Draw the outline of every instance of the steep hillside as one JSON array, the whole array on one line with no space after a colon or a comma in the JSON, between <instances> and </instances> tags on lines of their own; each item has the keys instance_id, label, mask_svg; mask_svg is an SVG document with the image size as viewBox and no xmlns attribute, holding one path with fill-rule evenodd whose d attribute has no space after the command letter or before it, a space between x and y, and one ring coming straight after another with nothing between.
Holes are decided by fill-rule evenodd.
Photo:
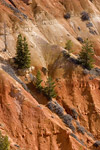
<instances>
[{"instance_id":1,"label":"steep hillside","mask_svg":"<svg viewBox=\"0 0 100 150\"><path fill-rule=\"evenodd\" d=\"M89 150L100 149L100 142L95 142L100 140L100 111L99 107L100 103L99 101L100 93L100 37L100 0L26 0L0 0L0 131L8 136L11 144L11 149L32 150L43 150L41 149L50 150ZM10 60L15 56L16 50L16 45L17 37L19 33L26 37L31 53L31 65L34 66L34 70L31 75L35 76L38 69L41 71L44 82L48 76L52 76L56 84L57 99L54 99L48 103L47 98L37 91L34 87L32 82L25 76L19 76L16 74L17 70L13 70L12 64ZM95 52L95 69L88 71L77 64L77 55L80 51L82 47L82 43L78 40L80 37L83 41L87 38L94 42L93 43ZM73 53L70 58L65 58L65 50L64 48L67 40L71 40L73 43ZM82 12L86 12L89 16L89 20L82 20ZM55 108L63 109L63 113L59 115L59 110L55 110ZM65 17L70 14L69 18Z\"/></svg>"}]
</instances>

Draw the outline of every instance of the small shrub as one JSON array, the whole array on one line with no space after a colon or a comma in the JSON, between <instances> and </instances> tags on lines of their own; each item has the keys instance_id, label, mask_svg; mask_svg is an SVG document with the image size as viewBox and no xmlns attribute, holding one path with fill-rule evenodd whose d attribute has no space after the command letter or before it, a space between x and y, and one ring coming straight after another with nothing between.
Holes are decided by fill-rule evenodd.
<instances>
[{"instance_id":1,"label":"small shrub","mask_svg":"<svg viewBox=\"0 0 100 150\"><path fill-rule=\"evenodd\" d=\"M78 27L78 30L81 31L81 29L82 28Z\"/></svg>"},{"instance_id":2,"label":"small shrub","mask_svg":"<svg viewBox=\"0 0 100 150\"><path fill-rule=\"evenodd\" d=\"M71 15L70 13L66 13L64 16L65 19L70 19Z\"/></svg>"},{"instance_id":3,"label":"small shrub","mask_svg":"<svg viewBox=\"0 0 100 150\"><path fill-rule=\"evenodd\" d=\"M16 144L14 146L18 148L20 148L20 146Z\"/></svg>"},{"instance_id":4,"label":"small shrub","mask_svg":"<svg viewBox=\"0 0 100 150\"><path fill-rule=\"evenodd\" d=\"M77 131L83 134L84 136L85 132L85 128L82 126L78 125L77 127Z\"/></svg>"},{"instance_id":5,"label":"small shrub","mask_svg":"<svg viewBox=\"0 0 100 150\"><path fill-rule=\"evenodd\" d=\"M85 69L84 68L83 73L84 75L88 75L90 73L89 70Z\"/></svg>"},{"instance_id":6,"label":"small shrub","mask_svg":"<svg viewBox=\"0 0 100 150\"><path fill-rule=\"evenodd\" d=\"M88 13L84 11L84 12L81 13L81 17L82 21L85 21L90 19L90 18Z\"/></svg>"},{"instance_id":7,"label":"small shrub","mask_svg":"<svg viewBox=\"0 0 100 150\"><path fill-rule=\"evenodd\" d=\"M89 32L94 35L98 35L97 34L96 30L95 30L91 28L89 28Z\"/></svg>"},{"instance_id":8,"label":"small shrub","mask_svg":"<svg viewBox=\"0 0 100 150\"><path fill-rule=\"evenodd\" d=\"M78 114L75 109L71 109L71 113L73 118L77 120Z\"/></svg>"},{"instance_id":9,"label":"small shrub","mask_svg":"<svg viewBox=\"0 0 100 150\"><path fill-rule=\"evenodd\" d=\"M96 76L100 76L100 69L96 67L96 68L91 69L89 72L91 75Z\"/></svg>"},{"instance_id":10,"label":"small shrub","mask_svg":"<svg viewBox=\"0 0 100 150\"><path fill-rule=\"evenodd\" d=\"M98 147L100 147L100 141L97 141L92 145L97 148Z\"/></svg>"},{"instance_id":11,"label":"small shrub","mask_svg":"<svg viewBox=\"0 0 100 150\"><path fill-rule=\"evenodd\" d=\"M48 102L47 106L51 111L55 113L60 117L64 116L63 115L63 111L64 111L63 107L62 107L55 101L56 102L51 101L49 102Z\"/></svg>"},{"instance_id":12,"label":"small shrub","mask_svg":"<svg viewBox=\"0 0 100 150\"><path fill-rule=\"evenodd\" d=\"M87 22L89 23L86 23L86 25L88 28L93 27L93 24L91 22Z\"/></svg>"},{"instance_id":13,"label":"small shrub","mask_svg":"<svg viewBox=\"0 0 100 150\"><path fill-rule=\"evenodd\" d=\"M61 107L56 101L55 103L54 110L56 114L60 117L64 116L63 115L63 111L64 111L63 107Z\"/></svg>"},{"instance_id":14,"label":"small shrub","mask_svg":"<svg viewBox=\"0 0 100 150\"><path fill-rule=\"evenodd\" d=\"M75 129L73 125L72 122L73 119L71 115L67 114L63 116L63 121L74 133Z\"/></svg>"},{"instance_id":15,"label":"small shrub","mask_svg":"<svg viewBox=\"0 0 100 150\"><path fill-rule=\"evenodd\" d=\"M56 101L49 101L47 105L47 106L50 110L58 115L63 121L66 125L68 127L74 132L75 130L74 125L73 127L72 120L73 120L72 116L68 114L64 115L63 111L64 112L63 106L62 108Z\"/></svg>"},{"instance_id":16,"label":"small shrub","mask_svg":"<svg viewBox=\"0 0 100 150\"><path fill-rule=\"evenodd\" d=\"M64 49L63 53L63 57L67 59L68 58L70 57L70 54L66 51Z\"/></svg>"},{"instance_id":17,"label":"small shrub","mask_svg":"<svg viewBox=\"0 0 100 150\"><path fill-rule=\"evenodd\" d=\"M77 126L80 125L80 124L77 120L76 123Z\"/></svg>"},{"instance_id":18,"label":"small shrub","mask_svg":"<svg viewBox=\"0 0 100 150\"><path fill-rule=\"evenodd\" d=\"M75 139L82 145L84 146L84 142L81 140L79 140L77 136L73 133L69 134Z\"/></svg>"},{"instance_id":19,"label":"small shrub","mask_svg":"<svg viewBox=\"0 0 100 150\"><path fill-rule=\"evenodd\" d=\"M84 41L81 37L77 37L77 40L81 43L85 42Z\"/></svg>"},{"instance_id":20,"label":"small shrub","mask_svg":"<svg viewBox=\"0 0 100 150\"><path fill-rule=\"evenodd\" d=\"M42 66L42 71L44 74L45 75L46 75L48 71L47 68L43 67Z\"/></svg>"},{"instance_id":21,"label":"small shrub","mask_svg":"<svg viewBox=\"0 0 100 150\"><path fill-rule=\"evenodd\" d=\"M7 136L3 136L0 131L0 150L9 150L10 148L10 144L8 140L8 137Z\"/></svg>"},{"instance_id":22,"label":"small shrub","mask_svg":"<svg viewBox=\"0 0 100 150\"><path fill-rule=\"evenodd\" d=\"M67 114L66 115L65 114L63 118L65 122L70 121L70 123L73 119L71 115Z\"/></svg>"},{"instance_id":23,"label":"small shrub","mask_svg":"<svg viewBox=\"0 0 100 150\"><path fill-rule=\"evenodd\" d=\"M86 130L87 135L91 137L93 140L94 138L95 137L91 134L93 133L91 133Z\"/></svg>"},{"instance_id":24,"label":"small shrub","mask_svg":"<svg viewBox=\"0 0 100 150\"><path fill-rule=\"evenodd\" d=\"M80 63L79 60L74 58L70 57L69 61L77 65L81 64Z\"/></svg>"},{"instance_id":25,"label":"small shrub","mask_svg":"<svg viewBox=\"0 0 100 150\"><path fill-rule=\"evenodd\" d=\"M74 138L77 139L77 136L73 133L69 134Z\"/></svg>"},{"instance_id":26,"label":"small shrub","mask_svg":"<svg viewBox=\"0 0 100 150\"><path fill-rule=\"evenodd\" d=\"M50 101L47 103L47 107L53 112L54 112L54 105L52 101Z\"/></svg>"},{"instance_id":27,"label":"small shrub","mask_svg":"<svg viewBox=\"0 0 100 150\"><path fill-rule=\"evenodd\" d=\"M87 135L94 139L93 135L84 128L85 127L80 126L80 124L77 120L76 123L78 131L82 133L83 134L86 132Z\"/></svg>"}]
</instances>

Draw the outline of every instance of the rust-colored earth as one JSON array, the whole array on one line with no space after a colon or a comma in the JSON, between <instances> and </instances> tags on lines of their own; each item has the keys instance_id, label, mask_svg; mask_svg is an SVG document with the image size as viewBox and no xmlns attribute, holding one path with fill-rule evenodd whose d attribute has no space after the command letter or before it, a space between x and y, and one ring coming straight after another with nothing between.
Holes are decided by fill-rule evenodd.
<instances>
[{"instance_id":1,"label":"rust-colored earth","mask_svg":"<svg viewBox=\"0 0 100 150\"><path fill-rule=\"evenodd\" d=\"M93 42L95 55L94 57L95 61L95 65L99 70L100 64L100 0L0 0L0 130L3 134L8 136L9 138L11 150L86 150L100 150L100 142L98 146L93 146L95 142L100 140L100 75L96 72L88 73L80 66L71 60L76 59L83 45L76 39L80 37L84 40L87 38ZM64 123L62 118L47 108L48 99L35 89L32 82L30 84L29 75L26 82L25 76L21 76L15 75L11 61L11 58L15 56L16 50L16 41L19 33L26 37L31 53L31 65L35 68L32 73L35 77L37 70L40 69L44 82L48 76L52 76L56 84L57 97L56 101L64 108L64 114L69 114L71 117L73 108L78 115L76 120L75 117L72 122L75 129L75 133ZM73 54L71 54L71 59L66 59L63 54L65 45L67 40L71 40L73 43ZM81 14L84 10L89 14L90 18L88 21L81 21ZM84 134L78 131L77 126L80 124L84 129ZM7 47L7 51L4 51L5 45L5 37L4 30L6 30ZM30 90L25 90L22 86L22 82L26 83L29 89ZM64 15L68 13L71 15L70 19L65 19ZM43 69L48 70L47 73L43 73Z\"/></svg>"}]
</instances>

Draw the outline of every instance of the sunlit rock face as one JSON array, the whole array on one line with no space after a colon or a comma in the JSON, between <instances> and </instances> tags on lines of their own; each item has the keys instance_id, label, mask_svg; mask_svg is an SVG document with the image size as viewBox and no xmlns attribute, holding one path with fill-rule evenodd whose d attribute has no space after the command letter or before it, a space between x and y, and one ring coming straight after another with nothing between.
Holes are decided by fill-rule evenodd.
<instances>
[{"instance_id":1,"label":"sunlit rock face","mask_svg":"<svg viewBox=\"0 0 100 150\"><path fill-rule=\"evenodd\" d=\"M16 145L25 150L79 150L81 149L94 150L93 144L94 144L96 140L100 140L100 104L99 100L100 94L100 81L99 77L100 69L99 71L100 61L100 1L98 0L60 0L0 0L0 129L3 133L8 135L12 148L16 150ZM56 90L58 94L56 106L58 102L64 110L63 115L67 115L63 118L59 117L59 112L55 111L53 112L48 109L47 106L48 101L46 97L34 90L33 84L29 91L24 84L28 81L23 79L24 77L17 76L17 75L11 65L9 65L10 59L14 57L16 53L16 46L17 36L21 33L27 39L31 55L31 65L34 66L33 74L35 77L37 69L41 71L44 82L49 74L56 82ZM93 41L95 54L95 67L99 67L97 69L90 72L77 65L76 64L77 56L82 47L82 43L79 39L84 40L87 38L92 41ZM71 54L71 59L66 59L65 54L65 49L64 48L67 40L71 40L73 43L73 54ZM75 129L75 134L65 123L73 118L72 123ZM89 19L82 21L82 11L89 15ZM7 46L7 50L5 52L5 43ZM77 120L75 120L75 112L77 115ZM69 19L65 16L70 14ZM6 43L5 42L5 36L6 38ZM43 72L45 69L46 73Z\"/></svg>"}]
</instances>

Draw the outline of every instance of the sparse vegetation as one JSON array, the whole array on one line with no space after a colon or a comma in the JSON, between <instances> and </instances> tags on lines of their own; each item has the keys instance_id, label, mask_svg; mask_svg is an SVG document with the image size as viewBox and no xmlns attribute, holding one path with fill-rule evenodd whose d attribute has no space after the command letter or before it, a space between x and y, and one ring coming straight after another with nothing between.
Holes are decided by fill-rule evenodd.
<instances>
[{"instance_id":1,"label":"sparse vegetation","mask_svg":"<svg viewBox=\"0 0 100 150\"><path fill-rule=\"evenodd\" d=\"M68 40L65 46L65 49L69 51L67 52L70 53L72 52L72 48L73 44L71 40Z\"/></svg>"},{"instance_id":2,"label":"sparse vegetation","mask_svg":"<svg viewBox=\"0 0 100 150\"><path fill-rule=\"evenodd\" d=\"M74 133L75 129L73 125L72 122L73 119L71 115L67 114L63 116L63 121Z\"/></svg>"},{"instance_id":3,"label":"sparse vegetation","mask_svg":"<svg viewBox=\"0 0 100 150\"><path fill-rule=\"evenodd\" d=\"M7 136L3 136L0 131L0 150L10 150L10 144L8 140L8 137Z\"/></svg>"},{"instance_id":4,"label":"sparse vegetation","mask_svg":"<svg viewBox=\"0 0 100 150\"><path fill-rule=\"evenodd\" d=\"M100 147L100 141L97 141L92 145L97 148Z\"/></svg>"},{"instance_id":5,"label":"sparse vegetation","mask_svg":"<svg viewBox=\"0 0 100 150\"><path fill-rule=\"evenodd\" d=\"M70 55L67 51L63 50L62 54L63 52L63 57L67 59L68 57L69 59Z\"/></svg>"},{"instance_id":6,"label":"sparse vegetation","mask_svg":"<svg viewBox=\"0 0 100 150\"><path fill-rule=\"evenodd\" d=\"M78 137L73 133L69 134L74 138L81 144L84 146L84 142L83 141L78 139Z\"/></svg>"},{"instance_id":7,"label":"sparse vegetation","mask_svg":"<svg viewBox=\"0 0 100 150\"><path fill-rule=\"evenodd\" d=\"M93 133L91 133L86 130L87 135L91 137L93 140L94 138L95 137L91 134Z\"/></svg>"},{"instance_id":8,"label":"sparse vegetation","mask_svg":"<svg viewBox=\"0 0 100 150\"><path fill-rule=\"evenodd\" d=\"M67 127L69 127L74 133L75 129L73 125L72 122L73 119L71 115L67 114L65 116L64 111L63 107L62 107L55 101L51 101L49 102L48 102L47 106L51 111L55 113L60 117Z\"/></svg>"},{"instance_id":9,"label":"sparse vegetation","mask_svg":"<svg viewBox=\"0 0 100 150\"><path fill-rule=\"evenodd\" d=\"M47 107L53 112L54 112L54 108L55 104L51 101L50 100L47 104Z\"/></svg>"},{"instance_id":10,"label":"sparse vegetation","mask_svg":"<svg viewBox=\"0 0 100 150\"><path fill-rule=\"evenodd\" d=\"M86 21L90 19L90 18L88 13L84 11L84 12L81 13L81 17L82 21Z\"/></svg>"},{"instance_id":11,"label":"sparse vegetation","mask_svg":"<svg viewBox=\"0 0 100 150\"><path fill-rule=\"evenodd\" d=\"M77 120L78 114L75 109L71 109L71 113L73 118Z\"/></svg>"},{"instance_id":12,"label":"sparse vegetation","mask_svg":"<svg viewBox=\"0 0 100 150\"><path fill-rule=\"evenodd\" d=\"M89 28L89 32L94 35L98 35L97 34L96 30L95 30L91 28Z\"/></svg>"},{"instance_id":13,"label":"sparse vegetation","mask_svg":"<svg viewBox=\"0 0 100 150\"><path fill-rule=\"evenodd\" d=\"M89 27L93 27L93 26L92 22L88 22L87 24L86 22L86 27L91 28Z\"/></svg>"},{"instance_id":14,"label":"sparse vegetation","mask_svg":"<svg viewBox=\"0 0 100 150\"><path fill-rule=\"evenodd\" d=\"M76 120L77 131L83 134L84 136L84 132L85 133L93 139L94 139L94 136L92 135L93 134L88 131L82 126L79 125L81 124L77 121Z\"/></svg>"},{"instance_id":15,"label":"sparse vegetation","mask_svg":"<svg viewBox=\"0 0 100 150\"><path fill-rule=\"evenodd\" d=\"M77 40L81 43L85 42L84 41L81 37L77 37Z\"/></svg>"},{"instance_id":16,"label":"sparse vegetation","mask_svg":"<svg viewBox=\"0 0 100 150\"><path fill-rule=\"evenodd\" d=\"M47 106L51 111L56 113L59 117L62 117L63 115L64 110L63 107L60 106L56 101L54 102L55 101L52 101L48 102Z\"/></svg>"},{"instance_id":17,"label":"sparse vegetation","mask_svg":"<svg viewBox=\"0 0 100 150\"><path fill-rule=\"evenodd\" d=\"M48 98L49 99L55 98L57 95L55 90L55 86L56 86L54 81L53 81L51 77L48 77L46 82L45 85L44 89L43 90L44 93Z\"/></svg>"},{"instance_id":18,"label":"sparse vegetation","mask_svg":"<svg viewBox=\"0 0 100 150\"><path fill-rule=\"evenodd\" d=\"M25 37L23 38L25 39L23 39L21 34L19 34L17 39L16 52L15 62L18 66L19 69L25 69L30 67L30 61L31 63L30 56L30 52L29 51L27 42Z\"/></svg>"},{"instance_id":19,"label":"sparse vegetation","mask_svg":"<svg viewBox=\"0 0 100 150\"><path fill-rule=\"evenodd\" d=\"M85 40L83 44L82 51L80 52L78 60L79 60L79 61L83 66L84 67L89 70L91 70L93 67L94 61L93 57L94 55L94 51L92 42L87 39L88 40Z\"/></svg>"},{"instance_id":20,"label":"sparse vegetation","mask_svg":"<svg viewBox=\"0 0 100 150\"><path fill-rule=\"evenodd\" d=\"M43 88L41 84L43 80L42 80L40 71L38 69L36 76L36 84L35 82L36 89L39 89L37 90L42 91Z\"/></svg>"},{"instance_id":21,"label":"sparse vegetation","mask_svg":"<svg viewBox=\"0 0 100 150\"><path fill-rule=\"evenodd\" d=\"M37 71L36 77L35 86L38 91L43 93L49 100L52 100L52 98L56 98L57 94L55 90L55 85L56 87L55 83L51 77L48 77L46 83L45 81L45 85L44 88L41 84L43 80L42 80L40 71Z\"/></svg>"},{"instance_id":22,"label":"sparse vegetation","mask_svg":"<svg viewBox=\"0 0 100 150\"><path fill-rule=\"evenodd\" d=\"M78 125L77 127L77 131L83 134L84 136L85 132L85 128L82 126Z\"/></svg>"},{"instance_id":23,"label":"sparse vegetation","mask_svg":"<svg viewBox=\"0 0 100 150\"><path fill-rule=\"evenodd\" d=\"M64 16L65 19L70 19L71 15L70 13L66 13Z\"/></svg>"}]
</instances>

